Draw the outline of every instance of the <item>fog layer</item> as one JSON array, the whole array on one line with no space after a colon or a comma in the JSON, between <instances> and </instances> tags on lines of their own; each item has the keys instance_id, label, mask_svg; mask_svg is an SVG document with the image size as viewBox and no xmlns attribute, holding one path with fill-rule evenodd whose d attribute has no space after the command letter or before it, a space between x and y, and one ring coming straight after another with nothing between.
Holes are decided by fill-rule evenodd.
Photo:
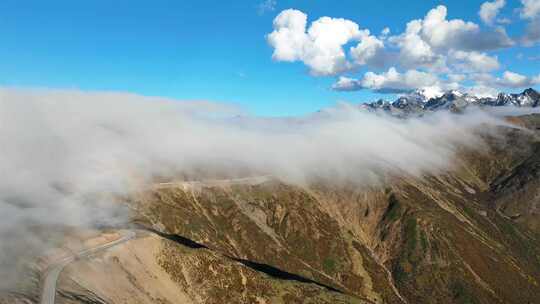
<instances>
[{"instance_id":1,"label":"fog layer","mask_svg":"<svg viewBox=\"0 0 540 304\"><path fill-rule=\"evenodd\" d=\"M92 225L123 219L123 210L100 194L126 194L133 190L134 180L150 183L157 178L181 178L190 179L268 174L294 182L302 183L311 178L352 181L361 183L374 182L380 173L419 175L449 168L452 157L459 146L476 146L480 141L473 131L480 126L503 124L501 110L495 114L474 110L461 115L439 113L406 120L393 118L382 114L368 113L351 104L341 104L304 117L268 118L245 115L233 107L207 102L184 102L126 94L67 91L1 89L0 94L0 277L7 277L21 271L14 265L15 257L37 254L47 243L35 232L43 227Z\"/></svg>"}]
</instances>

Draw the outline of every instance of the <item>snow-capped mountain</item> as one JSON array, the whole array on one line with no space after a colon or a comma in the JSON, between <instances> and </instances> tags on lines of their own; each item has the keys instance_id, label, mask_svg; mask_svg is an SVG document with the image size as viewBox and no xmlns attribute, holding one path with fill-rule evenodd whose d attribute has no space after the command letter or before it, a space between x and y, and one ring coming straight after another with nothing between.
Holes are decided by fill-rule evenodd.
<instances>
[{"instance_id":1,"label":"snow-capped mountain","mask_svg":"<svg viewBox=\"0 0 540 304\"><path fill-rule=\"evenodd\" d=\"M500 93L495 97L480 97L472 94L464 93L454 90L445 92L441 94L428 94L423 90L418 90L405 95L401 96L393 102L385 101L381 99L375 102L362 104L361 107L370 110L384 110L396 115L405 115L409 114L422 113L426 111L434 111L443 110L458 111L472 105L481 107L488 106L506 106L529 107L540 107L540 93L530 87L521 93L517 94Z\"/></svg>"}]
</instances>

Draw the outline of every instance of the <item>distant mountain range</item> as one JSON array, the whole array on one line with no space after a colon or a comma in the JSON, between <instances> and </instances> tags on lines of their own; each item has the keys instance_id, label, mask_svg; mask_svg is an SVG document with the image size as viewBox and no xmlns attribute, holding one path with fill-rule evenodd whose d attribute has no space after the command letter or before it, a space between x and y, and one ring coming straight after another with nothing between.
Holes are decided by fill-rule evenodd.
<instances>
[{"instance_id":1,"label":"distant mountain range","mask_svg":"<svg viewBox=\"0 0 540 304\"><path fill-rule=\"evenodd\" d=\"M540 93L533 89L529 88L518 94L499 93L496 97L481 97L470 94L464 93L454 90L448 91L437 97L428 97L426 93L422 90L418 90L402 96L393 102L386 101L381 99L375 102L361 104L360 107L370 110L383 110L389 112L394 115L420 114L427 111L435 111L442 110L459 111L469 106L477 106L481 107L488 106L505 106L528 107L540 107Z\"/></svg>"}]
</instances>

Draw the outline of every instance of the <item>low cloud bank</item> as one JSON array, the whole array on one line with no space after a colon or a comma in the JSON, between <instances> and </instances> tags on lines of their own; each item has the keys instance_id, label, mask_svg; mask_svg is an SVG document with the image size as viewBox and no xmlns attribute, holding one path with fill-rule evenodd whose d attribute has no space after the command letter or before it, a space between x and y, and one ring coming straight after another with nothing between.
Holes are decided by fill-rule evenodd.
<instances>
[{"instance_id":1,"label":"low cloud bank","mask_svg":"<svg viewBox=\"0 0 540 304\"><path fill-rule=\"evenodd\" d=\"M457 147L463 145L474 146L480 139L471 131L481 124L501 124L500 116L480 111L470 111L463 115L440 113L420 118L401 120L384 115L364 112L354 105L342 104L304 117L286 118L266 118L242 115L234 108L207 102L184 102L126 94L67 91L1 89L0 94L0 172L0 276L4 279L21 271L14 264L15 258L38 253L46 247L43 237L37 235L36 228L43 227L94 225L123 219L123 209L108 199L104 193L123 195L133 190L133 180L150 182L157 177L183 177L189 179L224 176L237 177L249 174L268 174L295 182L303 182L312 177L372 183L380 172L418 175L448 168ZM0 288L8 286L6 280L1 280Z\"/></svg>"}]
</instances>

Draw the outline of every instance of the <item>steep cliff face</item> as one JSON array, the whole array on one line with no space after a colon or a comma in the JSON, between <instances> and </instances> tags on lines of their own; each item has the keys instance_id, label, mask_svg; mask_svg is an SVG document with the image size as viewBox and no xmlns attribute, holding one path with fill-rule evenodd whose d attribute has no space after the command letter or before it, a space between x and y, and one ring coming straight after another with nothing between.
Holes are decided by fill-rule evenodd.
<instances>
[{"instance_id":1,"label":"steep cliff face","mask_svg":"<svg viewBox=\"0 0 540 304\"><path fill-rule=\"evenodd\" d=\"M537 134L540 127L540 115L530 115L510 119L517 127L502 127L484 136L477 149L462 149L457 152L452 167L446 171L420 177L400 175L387 176L380 184L368 186L315 183L308 186L293 185L268 177L224 181L162 183L133 195L128 201L134 212L134 221L143 229L138 238L91 259L76 261L62 274L59 296L62 303L392 303L540 303L540 212L539 207L540 141Z\"/></svg>"}]
</instances>

